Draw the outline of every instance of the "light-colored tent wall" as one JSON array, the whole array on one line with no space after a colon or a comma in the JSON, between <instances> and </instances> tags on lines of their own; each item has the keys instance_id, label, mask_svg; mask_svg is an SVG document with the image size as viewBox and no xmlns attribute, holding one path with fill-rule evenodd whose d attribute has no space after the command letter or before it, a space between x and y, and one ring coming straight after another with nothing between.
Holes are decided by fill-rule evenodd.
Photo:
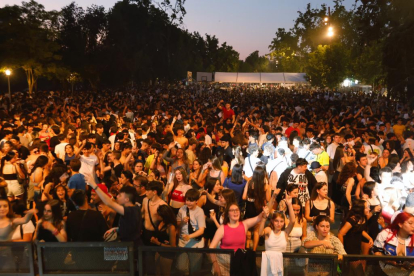
<instances>
[{"instance_id":1,"label":"light-colored tent wall","mask_svg":"<svg viewBox=\"0 0 414 276\"><path fill-rule=\"evenodd\" d=\"M262 84L271 83L288 84L301 83L305 83L307 82L305 78L306 73L235 73L215 72L215 82L230 83L264 83Z\"/></svg>"},{"instance_id":2,"label":"light-colored tent wall","mask_svg":"<svg viewBox=\"0 0 414 276\"><path fill-rule=\"evenodd\" d=\"M213 74L209 72L197 72L197 82L212 82L213 78L212 77Z\"/></svg>"},{"instance_id":3,"label":"light-colored tent wall","mask_svg":"<svg viewBox=\"0 0 414 276\"><path fill-rule=\"evenodd\" d=\"M285 82L284 73L261 73L261 83L283 83Z\"/></svg>"},{"instance_id":4,"label":"light-colored tent wall","mask_svg":"<svg viewBox=\"0 0 414 276\"><path fill-rule=\"evenodd\" d=\"M216 72L215 75L215 82L233 83L237 83L238 82L237 79L238 73L234 73L220 72Z\"/></svg>"},{"instance_id":5,"label":"light-colored tent wall","mask_svg":"<svg viewBox=\"0 0 414 276\"><path fill-rule=\"evenodd\" d=\"M237 83L261 83L260 74L261 73L238 73Z\"/></svg>"}]
</instances>

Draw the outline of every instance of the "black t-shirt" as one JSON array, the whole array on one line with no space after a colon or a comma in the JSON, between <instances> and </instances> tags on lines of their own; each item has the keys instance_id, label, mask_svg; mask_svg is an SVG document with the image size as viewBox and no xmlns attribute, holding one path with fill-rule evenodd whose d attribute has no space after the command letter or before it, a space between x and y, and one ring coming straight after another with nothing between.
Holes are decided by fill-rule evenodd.
<instances>
[{"instance_id":1,"label":"black t-shirt","mask_svg":"<svg viewBox=\"0 0 414 276\"><path fill-rule=\"evenodd\" d=\"M124 168L122 164L121 163L113 167L115 174L117 178L120 178L123 170Z\"/></svg>"},{"instance_id":2,"label":"black t-shirt","mask_svg":"<svg viewBox=\"0 0 414 276\"><path fill-rule=\"evenodd\" d=\"M139 195L137 199L137 202L141 205L142 205L143 199L146 198L146 194L142 195Z\"/></svg>"},{"instance_id":3,"label":"black t-shirt","mask_svg":"<svg viewBox=\"0 0 414 276\"><path fill-rule=\"evenodd\" d=\"M120 215L119 225L119 229L118 231L120 241L133 241L135 247L141 245L141 238L142 220L140 207L136 205L129 207L124 207L124 216Z\"/></svg>"},{"instance_id":4,"label":"black t-shirt","mask_svg":"<svg viewBox=\"0 0 414 276\"><path fill-rule=\"evenodd\" d=\"M68 241L75 242L87 241L88 242L101 242L104 240L103 237L105 233L108 229L108 227L104 218L100 212L92 210L76 210L78 211L71 212L68 216L66 226L68 238Z\"/></svg>"},{"instance_id":5,"label":"black t-shirt","mask_svg":"<svg viewBox=\"0 0 414 276\"><path fill-rule=\"evenodd\" d=\"M364 170L365 172L364 168L360 167L362 166L357 166L356 170L357 174L360 174L363 178L364 176Z\"/></svg>"}]
</instances>

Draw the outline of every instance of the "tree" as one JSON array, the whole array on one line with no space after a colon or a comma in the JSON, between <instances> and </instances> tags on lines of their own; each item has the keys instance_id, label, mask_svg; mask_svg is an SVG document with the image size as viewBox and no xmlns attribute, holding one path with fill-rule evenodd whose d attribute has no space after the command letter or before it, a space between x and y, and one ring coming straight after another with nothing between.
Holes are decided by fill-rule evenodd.
<instances>
[{"instance_id":1,"label":"tree","mask_svg":"<svg viewBox=\"0 0 414 276\"><path fill-rule=\"evenodd\" d=\"M317 86L323 88L327 87L332 88L337 87L339 83L343 81L347 75L347 71L349 60L349 53L344 49L342 45L338 44L334 44L332 45L319 46L316 50L310 53L309 56L308 62L306 67L307 77L313 86Z\"/></svg>"},{"instance_id":2,"label":"tree","mask_svg":"<svg viewBox=\"0 0 414 276\"><path fill-rule=\"evenodd\" d=\"M56 40L58 36L58 13L54 11L47 12L42 5L32 0L29 2L23 2L22 6L6 6L0 10L0 17L2 20L0 23L0 37L2 37L0 45L0 52L2 52L0 59L0 64L16 68L21 68L25 71L30 95L36 86L38 78L42 76L51 77L61 65L60 63L61 57L58 53L59 45Z\"/></svg>"}]
</instances>

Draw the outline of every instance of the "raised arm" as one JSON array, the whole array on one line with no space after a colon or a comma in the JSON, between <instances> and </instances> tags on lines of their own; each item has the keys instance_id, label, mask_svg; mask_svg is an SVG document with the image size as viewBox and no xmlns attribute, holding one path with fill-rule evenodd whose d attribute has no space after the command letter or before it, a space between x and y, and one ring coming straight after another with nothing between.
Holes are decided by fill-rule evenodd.
<instances>
[{"instance_id":1,"label":"raised arm","mask_svg":"<svg viewBox=\"0 0 414 276\"><path fill-rule=\"evenodd\" d=\"M124 207L121 205L117 203L107 196L99 187L95 182L94 178L88 175L87 178L87 184L91 186L91 188L95 190L95 191L98 195L104 204L118 213L118 214L123 215L124 215Z\"/></svg>"},{"instance_id":2,"label":"raised arm","mask_svg":"<svg viewBox=\"0 0 414 276\"><path fill-rule=\"evenodd\" d=\"M245 226L246 231L248 229L249 229L254 226L258 223L262 221L262 220L267 218L269 214L269 210L267 206L264 206L263 209L263 211L257 216L256 217L247 219L243 221L243 223Z\"/></svg>"}]
</instances>

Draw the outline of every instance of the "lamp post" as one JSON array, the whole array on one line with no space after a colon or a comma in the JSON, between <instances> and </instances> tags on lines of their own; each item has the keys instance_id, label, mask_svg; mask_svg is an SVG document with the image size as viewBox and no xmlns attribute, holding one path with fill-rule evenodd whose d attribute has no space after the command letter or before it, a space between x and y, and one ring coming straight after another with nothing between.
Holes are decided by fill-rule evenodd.
<instances>
[{"instance_id":1,"label":"lamp post","mask_svg":"<svg viewBox=\"0 0 414 276\"><path fill-rule=\"evenodd\" d=\"M11 93L10 84L10 80L11 70L7 69L5 72L6 76L7 74L8 82L8 88L9 98L11 101Z\"/></svg>"}]
</instances>

